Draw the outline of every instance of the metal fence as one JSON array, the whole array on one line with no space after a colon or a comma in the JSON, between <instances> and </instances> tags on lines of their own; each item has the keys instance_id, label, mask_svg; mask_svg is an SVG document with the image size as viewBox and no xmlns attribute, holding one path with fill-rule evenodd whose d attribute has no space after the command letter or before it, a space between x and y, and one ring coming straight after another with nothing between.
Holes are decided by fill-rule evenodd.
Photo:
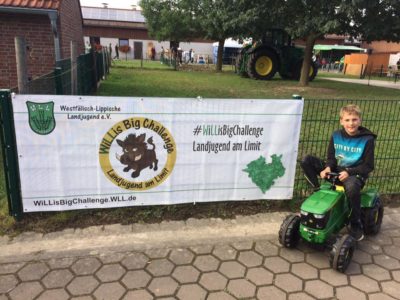
<instances>
[{"instance_id":1,"label":"metal fence","mask_svg":"<svg viewBox=\"0 0 400 300\"><path fill-rule=\"evenodd\" d=\"M97 84L100 80L105 78L106 74L109 74L109 70L111 61L107 52L103 51L101 52L89 53L81 55L77 57L77 95L87 95L91 94L96 90ZM26 94L46 94L71 95L71 60L68 58L56 62L56 67L53 71L29 81L26 85ZM13 88L12 91L18 93L18 88Z\"/></svg>"},{"instance_id":2,"label":"metal fence","mask_svg":"<svg viewBox=\"0 0 400 300\"><path fill-rule=\"evenodd\" d=\"M363 100L351 101L351 103L359 105L363 111L362 120L362 124L373 132L378 135L375 147L375 169L367 182L367 187L377 187L381 194L400 194L400 153L399 149L400 143L400 99L398 100ZM328 145L329 139L333 131L340 128L339 119L339 112L341 107L349 103L349 100L317 100L307 99L304 104L304 108L301 133L299 147L298 161L307 154L312 154L325 159ZM294 200L300 200L309 194L310 190L298 163L297 166L295 184L295 196Z\"/></svg>"}]
</instances>

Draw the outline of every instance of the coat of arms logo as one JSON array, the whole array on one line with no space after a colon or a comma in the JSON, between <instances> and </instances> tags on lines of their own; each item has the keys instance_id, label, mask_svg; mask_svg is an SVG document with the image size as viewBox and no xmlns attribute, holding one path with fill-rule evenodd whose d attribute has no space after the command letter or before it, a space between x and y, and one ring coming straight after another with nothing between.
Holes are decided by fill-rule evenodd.
<instances>
[{"instance_id":1,"label":"coat of arms logo","mask_svg":"<svg viewBox=\"0 0 400 300\"><path fill-rule=\"evenodd\" d=\"M27 101L26 104L28 109L29 117L29 124L31 129L36 133L40 135L46 135L51 133L54 129L56 125L54 114L54 102L38 103Z\"/></svg>"}]
</instances>

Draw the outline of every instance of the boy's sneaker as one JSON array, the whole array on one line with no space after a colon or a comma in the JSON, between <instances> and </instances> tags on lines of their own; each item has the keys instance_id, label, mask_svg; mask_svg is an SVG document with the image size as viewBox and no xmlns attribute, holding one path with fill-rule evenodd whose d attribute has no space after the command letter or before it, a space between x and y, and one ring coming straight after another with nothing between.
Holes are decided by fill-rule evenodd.
<instances>
[{"instance_id":1,"label":"boy's sneaker","mask_svg":"<svg viewBox=\"0 0 400 300\"><path fill-rule=\"evenodd\" d=\"M363 230L361 226L357 225L356 226L352 225L349 229L349 233L356 241L360 241L364 238L364 234Z\"/></svg>"}]
</instances>

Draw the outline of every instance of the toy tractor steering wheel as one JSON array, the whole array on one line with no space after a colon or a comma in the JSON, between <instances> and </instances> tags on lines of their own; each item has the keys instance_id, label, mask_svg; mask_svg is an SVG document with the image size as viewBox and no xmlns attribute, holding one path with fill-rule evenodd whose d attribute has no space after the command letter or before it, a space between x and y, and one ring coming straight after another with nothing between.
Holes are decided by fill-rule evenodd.
<instances>
[{"instance_id":1,"label":"toy tractor steering wheel","mask_svg":"<svg viewBox=\"0 0 400 300\"><path fill-rule=\"evenodd\" d=\"M333 187L340 182L339 179L338 180L340 174L336 172L330 172L326 173L328 176L328 178L326 178L327 181L331 183L332 187Z\"/></svg>"}]
</instances>

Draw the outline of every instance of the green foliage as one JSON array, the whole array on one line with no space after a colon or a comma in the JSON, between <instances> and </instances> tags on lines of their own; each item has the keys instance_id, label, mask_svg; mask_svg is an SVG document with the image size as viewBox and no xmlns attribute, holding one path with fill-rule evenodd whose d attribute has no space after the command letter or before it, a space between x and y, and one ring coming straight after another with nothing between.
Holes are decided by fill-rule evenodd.
<instances>
[{"instance_id":1,"label":"green foliage","mask_svg":"<svg viewBox=\"0 0 400 300\"><path fill-rule=\"evenodd\" d=\"M345 0L317 1L318 0L287 0L285 14L288 19L288 21L285 27L294 38L305 38L311 35L317 38L323 37L326 34L339 34L347 32L349 30L351 22L351 15L349 15L349 1Z\"/></svg>"},{"instance_id":2,"label":"green foliage","mask_svg":"<svg viewBox=\"0 0 400 300\"><path fill-rule=\"evenodd\" d=\"M146 23L149 31L149 35L160 41L188 41L193 38L201 36L201 32L200 27L193 15L194 8L197 4L197 1L167 0L162 1L156 0L141 0L140 5L143 9L142 13L146 19Z\"/></svg>"},{"instance_id":3,"label":"green foliage","mask_svg":"<svg viewBox=\"0 0 400 300\"><path fill-rule=\"evenodd\" d=\"M353 0L353 20L355 33L361 36L365 41L382 40L396 42L400 42L400 1L396 0Z\"/></svg>"},{"instance_id":4,"label":"green foliage","mask_svg":"<svg viewBox=\"0 0 400 300\"><path fill-rule=\"evenodd\" d=\"M283 176L285 173L285 169L281 161L282 155L278 156L274 154L271 156L272 162L270 163L266 163L265 157L261 156L256 160L253 161L248 164L246 169L242 170L250 174L248 175L252 180L261 190L264 193L271 188L274 184L276 179Z\"/></svg>"},{"instance_id":5,"label":"green foliage","mask_svg":"<svg viewBox=\"0 0 400 300\"><path fill-rule=\"evenodd\" d=\"M251 37L256 40L261 39L268 28L278 28L282 29L288 21L287 17L285 16L286 10L286 5L284 1L276 0L255 0L251 1L245 0L239 0L237 3L239 13L230 21L236 23L237 30L233 37L245 38L249 38Z\"/></svg>"}]
</instances>

